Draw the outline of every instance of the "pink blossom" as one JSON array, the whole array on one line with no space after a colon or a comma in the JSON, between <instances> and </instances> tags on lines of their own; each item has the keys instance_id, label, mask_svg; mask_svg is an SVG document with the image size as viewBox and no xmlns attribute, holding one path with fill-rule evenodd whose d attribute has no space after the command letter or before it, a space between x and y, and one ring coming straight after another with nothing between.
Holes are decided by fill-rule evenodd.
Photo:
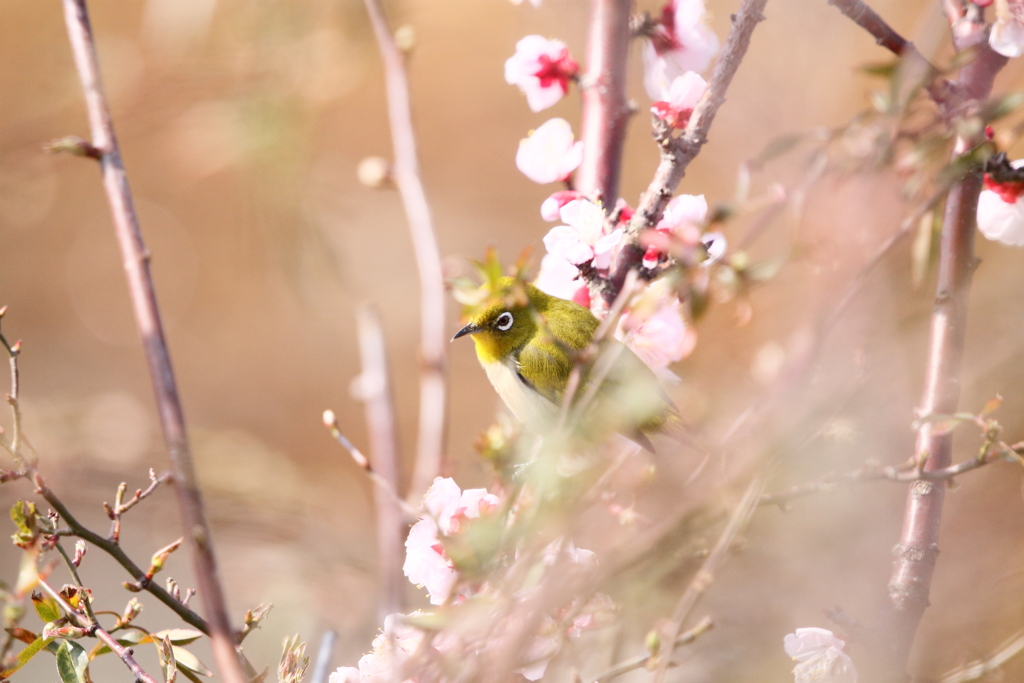
<instances>
[{"instance_id":1,"label":"pink blossom","mask_svg":"<svg viewBox=\"0 0 1024 683\"><path fill-rule=\"evenodd\" d=\"M992 26L989 36L990 47L996 52L1006 57L1012 58L1019 57L1024 53L1024 0L1008 0L1008 3L997 3L996 20Z\"/></svg>"},{"instance_id":2,"label":"pink blossom","mask_svg":"<svg viewBox=\"0 0 1024 683\"><path fill-rule=\"evenodd\" d=\"M662 93L664 100L654 102L650 111L672 128L685 128L697 103L703 95L707 88L707 84L703 78L696 73L690 71L682 76L676 77L667 91Z\"/></svg>"},{"instance_id":3,"label":"pink blossom","mask_svg":"<svg viewBox=\"0 0 1024 683\"><path fill-rule=\"evenodd\" d=\"M532 111L538 112L554 105L567 93L569 81L578 73L579 67L576 61L572 59L567 46L562 41L546 39L538 35L530 35L519 40L516 46L516 53L505 62L505 79L507 83L518 86L525 95Z\"/></svg>"},{"instance_id":4,"label":"pink blossom","mask_svg":"<svg viewBox=\"0 0 1024 683\"><path fill-rule=\"evenodd\" d=\"M605 235L605 213L600 207L586 199L577 199L566 204L560 211L560 216L566 224L552 228L544 238L544 243L549 253L562 257L571 264L578 265L592 261L595 268L604 269L609 267L615 250L620 245L624 232L624 228L618 228Z\"/></svg>"},{"instance_id":5,"label":"pink blossom","mask_svg":"<svg viewBox=\"0 0 1024 683\"><path fill-rule=\"evenodd\" d=\"M672 199L666 207L662 217L656 227L657 230L671 233L688 243L696 243L699 238L701 228L707 217L708 205L704 195L678 195Z\"/></svg>"},{"instance_id":6,"label":"pink blossom","mask_svg":"<svg viewBox=\"0 0 1024 683\"><path fill-rule=\"evenodd\" d=\"M622 316L615 335L655 371L665 370L670 363L678 361L692 352L696 342L696 335L685 323L681 314L679 300L669 288L665 280L659 280L647 288L642 297Z\"/></svg>"},{"instance_id":7,"label":"pink blossom","mask_svg":"<svg viewBox=\"0 0 1024 683\"><path fill-rule=\"evenodd\" d=\"M978 228L986 238L1013 246L1024 246L1024 182L995 183L987 174L985 180L985 190L980 194L977 212L977 220ZM1024 160L1018 160L1011 163L1014 168L1024 167Z\"/></svg>"},{"instance_id":8,"label":"pink blossom","mask_svg":"<svg viewBox=\"0 0 1024 683\"><path fill-rule=\"evenodd\" d=\"M534 284L543 292L562 299L573 300L580 288L586 289L586 285L579 280L579 269L563 257L548 252L542 259L539 273Z\"/></svg>"},{"instance_id":9,"label":"pink blossom","mask_svg":"<svg viewBox=\"0 0 1024 683\"><path fill-rule=\"evenodd\" d=\"M425 495L423 506L424 510L419 519L411 528L405 543L407 553L403 571L412 583L426 588L432 604L443 604L449 597L458 579L458 572L452 561L445 555L442 538L458 532L464 519L477 518L495 509L500 503L497 497L483 489L470 489L462 492L453 479L437 477Z\"/></svg>"},{"instance_id":10,"label":"pink blossom","mask_svg":"<svg viewBox=\"0 0 1024 683\"><path fill-rule=\"evenodd\" d=\"M398 680L397 669L417 651L424 636L423 632L402 622L403 614L393 614L385 618L383 631L373 640L371 652L360 658L358 668L342 667L331 673L328 683L394 683Z\"/></svg>"},{"instance_id":11,"label":"pink blossom","mask_svg":"<svg viewBox=\"0 0 1024 683\"><path fill-rule=\"evenodd\" d=\"M786 635L784 639L784 646L788 655L798 662L793 671L796 683L820 682L825 683L856 683L857 676L852 660L843 650L845 643L828 630L819 628L799 628L795 633Z\"/></svg>"},{"instance_id":12,"label":"pink blossom","mask_svg":"<svg viewBox=\"0 0 1024 683\"><path fill-rule=\"evenodd\" d=\"M555 118L544 123L520 142L516 158L516 165L527 177L535 182L542 184L567 180L582 161L583 151L583 142L575 142L570 124L562 118Z\"/></svg>"},{"instance_id":13,"label":"pink blossom","mask_svg":"<svg viewBox=\"0 0 1024 683\"><path fill-rule=\"evenodd\" d=\"M541 205L541 215L544 220L549 221L555 221L559 219L561 208L571 201L582 198L583 194L581 192L572 190L558 191L549 196Z\"/></svg>"},{"instance_id":14,"label":"pink blossom","mask_svg":"<svg viewBox=\"0 0 1024 683\"><path fill-rule=\"evenodd\" d=\"M703 72L719 49L719 39L704 21L705 9L703 0L671 0L663 7L661 21L649 40L644 41L642 50L645 86L652 100L665 100L664 93L674 80L689 71Z\"/></svg>"}]
</instances>

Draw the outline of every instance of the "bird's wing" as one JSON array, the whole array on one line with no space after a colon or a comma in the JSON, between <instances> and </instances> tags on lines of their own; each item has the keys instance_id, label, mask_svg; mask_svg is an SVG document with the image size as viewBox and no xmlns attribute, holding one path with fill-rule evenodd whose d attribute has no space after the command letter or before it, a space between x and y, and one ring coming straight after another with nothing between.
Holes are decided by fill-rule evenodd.
<instances>
[{"instance_id":1,"label":"bird's wing","mask_svg":"<svg viewBox=\"0 0 1024 683\"><path fill-rule=\"evenodd\" d=\"M563 350L550 343L535 343L524 346L517 358L517 374L521 381L547 399L555 403L560 403L573 365Z\"/></svg>"}]
</instances>

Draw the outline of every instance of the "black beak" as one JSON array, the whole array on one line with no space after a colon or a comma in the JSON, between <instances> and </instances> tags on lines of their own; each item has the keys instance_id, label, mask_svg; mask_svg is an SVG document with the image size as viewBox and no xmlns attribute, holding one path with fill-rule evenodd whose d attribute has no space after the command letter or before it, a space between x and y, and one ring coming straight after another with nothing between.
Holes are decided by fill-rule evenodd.
<instances>
[{"instance_id":1,"label":"black beak","mask_svg":"<svg viewBox=\"0 0 1024 683\"><path fill-rule=\"evenodd\" d=\"M484 328L474 323L470 323L457 332L454 336L451 341L467 335L471 335L483 331Z\"/></svg>"}]
</instances>

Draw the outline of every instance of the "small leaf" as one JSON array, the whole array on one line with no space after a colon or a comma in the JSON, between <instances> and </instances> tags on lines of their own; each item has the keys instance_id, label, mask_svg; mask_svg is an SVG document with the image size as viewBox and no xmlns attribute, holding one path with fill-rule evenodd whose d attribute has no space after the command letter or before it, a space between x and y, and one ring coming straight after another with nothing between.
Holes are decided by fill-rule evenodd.
<instances>
[{"instance_id":1,"label":"small leaf","mask_svg":"<svg viewBox=\"0 0 1024 683\"><path fill-rule=\"evenodd\" d=\"M85 672L89 663L88 655L85 649L76 642L68 640L61 643L57 651L56 658L57 669L62 683L85 683Z\"/></svg>"},{"instance_id":2,"label":"small leaf","mask_svg":"<svg viewBox=\"0 0 1024 683\"><path fill-rule=\"evenodd\" d=\"M117 633L116 640L119 644L129 647L146 643L153 642L153 637L145 631L134 628ZM111 651L108 646L102 645L96 649L95 654L97 656L110 653Z\"/></svg>"},{"instance_id":3,"label":"small leaf","mask_svg":"<svg viewBox=\"0 0 1024 683\"><path fill-rule=\"evenodd\" d=\"M209 669L193 654L183 648L176 646L172 646L174 656L180 670L184 673L190 672L207 677L213 677L213 672Z\"/></svg>"},{"instance_id":4,"label":"small leaf","mask_svg":"<svg viewBox=\"0 0 1024 683\"><path fill-rule=\"evenodd\" d=\"M901 63L898 59L893 61L878 63L869 63L863 65L857 69L866 74L880 77L888 79L893 77Z\"/></svg>"},{"instance_id":5,"label":"small leaf","mask_svg":"<svg viewBox=\"0 0 1024 683\"><path fill-rule=\"evenodd\" d=\"M61 618L61 612L57 602L51 597L33 593L32 598L33 605L38 615L42 621L47 623L56 621Z\"/></svg>"},{"instance_id":6,"label":"small leaf","mask_svg":"<svg viewBox=\"0 0 1024 683\"><path fill-rule=\"evenodd\" d=\"M1024 103L1024 93L1018 92L1013 92L992 98L983 104L978 114L987 124L1004 117L1013 112Z\"/></svg>"},{"instance_id":7,"label":"small leaf","mask_svg":"<svg viewBox=\"0 0 1024 683\"><path fill-rule=\"evenodd\" d=\"M985 416L997 410L1000 406L1003 400L1002 396L997 394L996 396L988 400L982 410L981 415Z\"/></svg>"},{"instance_id":8,"label":"small leaf","mask_svg":"<svg viewBox=\"0 0 1024 683\"><path fill-rule=\"evenodd\" d=\"M801 134L790 134L781 136L771 140L755 159L755 164L759 166L787 153L804 140L805 135Z\"/></svg>"},{"instance_id":9,"label":"small leaf","mask_svg":"<svg viewBox=\"0 0 1024 683\"><path fill-rule=\"evenodd\" d=\"M52 639L39 637L31 643L20 652L15 660L13 667L8 669L0 669L0 678L7 678L23 666L29 661L39 652L52 643Z\"/></svg>"},{"instance_id":10,"label":"small leaf","mask_svg":"<svg viewBox=\"0 0 1024 683\"><path fill-rule=\"evenodd\" d=\"M174 683L177 675L177 667L170 638L166 635L163 639L158 641L158 648L162 672L166 683Z\"/></svg>"},{"instance_id":11,"label":"small leaf","mask_svg":"<svg viewBox=\"0 0 1024 683\"><path fill-rule=\"evenodd\" d=\"M182 628L175 628L157 632L153 634L153 638L157 640L161 640L165 638L169 638L171 643L178 645L183 645L188 644L202 637L204 634L198 630Z\"/></svg>"}]
</instances>

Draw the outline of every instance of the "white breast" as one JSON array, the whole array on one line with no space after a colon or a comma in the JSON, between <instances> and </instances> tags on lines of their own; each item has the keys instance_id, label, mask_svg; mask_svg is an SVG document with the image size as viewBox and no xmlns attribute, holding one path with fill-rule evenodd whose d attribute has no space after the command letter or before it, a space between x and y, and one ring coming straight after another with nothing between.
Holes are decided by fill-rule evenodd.
<instances>
[{"instance_id":1,"label":"white breast","mask_svg":"<svg viewBox=\"0 0 1024 683\"><path fill-rule=\"evenodd\" d=\"M507 361L484 364L483 366L491 383L513 415L525 425L535 428L548 423L558 416L558 406L526 385L517 375L515 360L511 358Z\"/></svg>"}]
</instances>

